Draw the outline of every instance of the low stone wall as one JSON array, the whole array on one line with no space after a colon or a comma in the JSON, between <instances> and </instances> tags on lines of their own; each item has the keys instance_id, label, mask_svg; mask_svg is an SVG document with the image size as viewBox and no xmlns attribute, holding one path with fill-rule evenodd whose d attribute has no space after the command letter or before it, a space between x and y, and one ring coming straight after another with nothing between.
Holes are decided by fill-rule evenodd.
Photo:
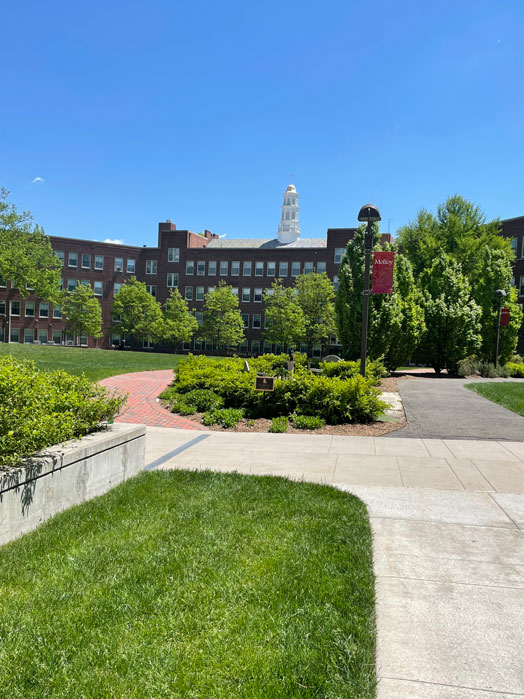
<instances>
[{"instance_id":1,"label":"low stone wall","mask_svg":"<svg viewBox=\"0 0 524 699\"><path fill-rule=\"evenodd\" d=\"M145 463L145 426L120 423L110 426L106 429L46 450L38 457L18 468L0 471L0 546L35 528L58 512L102 494L141 471Z\"/></svg>"}]
</instances>

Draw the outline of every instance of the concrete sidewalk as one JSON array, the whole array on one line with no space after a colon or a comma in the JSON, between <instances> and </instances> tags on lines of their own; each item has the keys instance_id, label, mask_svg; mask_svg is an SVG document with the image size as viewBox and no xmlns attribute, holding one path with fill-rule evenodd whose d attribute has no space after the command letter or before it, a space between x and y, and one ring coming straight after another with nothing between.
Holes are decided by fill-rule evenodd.
<instances>
[{"instance_id":1,"label":"concrete sidewalk","mask_svg":"<svg viewBox=\"0 0 524 699\"><path fill-rule=\"evenodd\" d=\"M367 505L373 530L377 601L377 672L379 679L378 699L501 699L524 695L524 443L520 442L352 437L247 433L205 433L149 427L146 448L146 468L180 468L231 471L252 474L270 474L330 484L359 496Z\"/></svg>"}]
</instances>

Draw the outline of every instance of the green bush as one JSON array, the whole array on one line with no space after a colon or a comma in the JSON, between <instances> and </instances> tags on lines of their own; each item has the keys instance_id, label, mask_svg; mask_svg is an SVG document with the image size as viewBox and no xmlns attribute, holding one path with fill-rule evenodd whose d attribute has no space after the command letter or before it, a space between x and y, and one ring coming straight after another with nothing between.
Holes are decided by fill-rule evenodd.
<instances>
[{"instance_id":1,"label":"green bush","mask_svg":"<svg viewBox=\"0 0 524 699\"><path fill-rule=\"evenodd\" d=\"M484 378L495 378L502 377L506 378L513 375L511 372L510 363L496 367L493 363L478 359L474 357L467 357L467 358L458 363L458 368L456 373L460 376L480 376Z\"/></svg>"},{"instance_id":2,"label":"green bush","mask_svg":"<svg viewBox=\"0 0 524 699\"><path fill-rule=\"evenodd\" d=\"M279 416L281 417L276 417L272 419L272 423L270 426L268 431L272 433L283 433L287 431L288 425L288 418L285 416Z\"/></svg>"},{"instance_id":3,"label":"green bush","mask_svg":"<svg viewBox=\"0 0 524 699\"><path fill-rule=\"evenodd\" d=\"M508 362L505 366L509 373L509 376L517 378L524 378L524 362L520 363L512 362Z\"/></svg>"},{"instance_id":4,"label":"green bush","mask_svg":"<svg viewBox=\"0 0 524 699\"><path fill-rule=\"evenodd\" d=\"M190 416L195 414L199 412L196 406L190 403L182 402L184 401L180 401L176 403L176 410L172 410L172 412L175 412L183 416Z\"/></svg>"},{"instance_id":5,"label":"green bush","mask_svg":"<svg viewBox=\"0 0 524 699\"><path fill-rule=\"evenodd\" d=\"M296 428L301 429L315 430L324 427L325 421L321 418L316 416L304 415L296 415L293 419L293 423Z\"/></svg>"},{"instance_id":6,"label":"green bush","mask_svg":"<svg viewBox=\"0 0 524 699\"><path fill-rule=\"evenodd\" d=\"M344 360L339 362L330 362L320 364L322 375L330 377L337 377L347 379L360 375L360 361L348 361ZM382 360L366 361L366 378L373 379L373 385L379 385L382 378L388 375Z\"/></svg>"},{"instance_id":7,"label":"green bush","mask_svg":"<svg viewBox=\"0 0 524 699\"><path fill-rule=\"evenodd\" d=\"M195 389L183 395L183 397L186 403L196 406L196 412L201 412L208 411L214 408L222 408L224 404L224 401L222 397L210 390L206 389Z\"/></svg>"},{"instance_id":8,"label":"green bush","mask_svg":"<svg viewBox=\"0 0 524 699\"><path fill-rule=\"evenodd\" d=\"M204 425L209 426L216 424L220 425L225 428L233 427L235 425L243 418L245 412L241 409L235 408L216 408L204 413L202 420Z\"/></svg>"},{"instance_id":9,"label":"green bush","mask_svg":"<svg viewBox=\"0 0 524 699\"><path fill-rule=\"evenodd\" d=\"M83 376L74 376L61 371L47 372L39 371L33 361L17 360L8 355L0 358L0 465L18 465L23 458L48 447L73 438L79 438L100 428L102 422L113 420L125 403L126 398L113 395L104 388L91 382Z\"/></svg>"}]
</instances>

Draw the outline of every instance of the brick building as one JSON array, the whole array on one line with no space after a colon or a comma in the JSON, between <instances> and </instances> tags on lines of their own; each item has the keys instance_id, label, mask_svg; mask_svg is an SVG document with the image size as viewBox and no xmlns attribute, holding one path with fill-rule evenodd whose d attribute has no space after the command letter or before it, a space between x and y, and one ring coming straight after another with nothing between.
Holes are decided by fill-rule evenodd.
<instances>
[{"instance_id":1,"label":"brick building","mask_svg":"<svg viewBox=\"0 0 524 699\"><path fill-rule=\"evenodd\" d=\"M120 337L111 333L111 311L113 296L124 282L135 275L161 303L165 302L171 288L177 287L200 321L206 293L222 280L231 285L238 296L245 327L246 340L240 351L256 353L265 349L279 349L263 343L264 315L263 293L278 276L287 285L292 285L295 277L302 273L325 272L337 287L340 262L347 243L353 236L355 228L329 229L325 238L301 238L298 222L298 194L291 184L285 192L278 237L271 239L235 239L221 238L206 230L203 235L177 229L171 220L158 224L158 247L131 246L51 236L51 245L63 262L62 287L69 289L78 284L89 284L100 301L102 309L104 337L96 342L91 338L79 338L83 346L110 348ZM24 300L8 281L0 280L0 339L10 342L72 344L74 339L67 334L60 309L30 294ZM520 293L520 299L524 304L524 217L502 221L502 235L512 238L517 258L515 265L515 283ZM194 339L183 347L184 351L214 351L210 345ZM382 236L382 242L391 242L394 238L388 234ZM524 334L519 339L520 351L524 351ZM168 351L174 347L160 345L154 348ZM154 349L147 341L143 347Z\"/></svg>"}]
</instances>

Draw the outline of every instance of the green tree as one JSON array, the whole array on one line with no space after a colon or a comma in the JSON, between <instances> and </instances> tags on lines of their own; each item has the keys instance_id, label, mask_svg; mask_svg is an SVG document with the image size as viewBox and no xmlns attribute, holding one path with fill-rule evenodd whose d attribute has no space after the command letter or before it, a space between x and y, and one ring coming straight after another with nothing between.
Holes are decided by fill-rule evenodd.
<instances>
[{"instance_id":1,"label":"green tree","mask_svg":"<svg viewBox=\"0 0 524 699\"><path fill-rule=\"evenodd\" d=\"M8 191L1 187L0 192L0 278L11 280L12 284L22 296L28 296L27 288L33 290L38 297L55 302L59 299L60 290L61 264L51 246L49 239L38 225L34 225L31 215L27 212L19 213L14 205L7 201Z\"/></svg>"},{"instance_id":2,"label":"green tree","mask_svg":"<svg viewBox=\"0 0 524 699\"><path fill-rule=\"evenodd\" d=\"M445 367L451 373L456 373L459 361L478 351L481 345L481 309L471 296L471 287L458 262L441 252L437 256L430 268L421 273L421 285L424 291L424 307L426 328L417 352L420 360L432 366L438 374Z\"/></svg>"},{"instance_id":3,"label":"green tree","mask_svg":"<svg viewBox=\"0 0 524 699\"><path fill-rule=\"evenodd\" d=\"M305 336L305 323L302 309L298 303L295 289L283 287L281 280L277 279L272 284L272 294L264 293L265 309L267 328L264 333L265 340L285 346L293 346L300 342Z\"/></svg>"},{"instance_id":4,"label":"green tree","mask_svg":"<svg viewBox=\"0 0 524 699\"><path fill-rule=\"evenodd\" d=\"M296 298L298 304L302 310L305 325L304 340L308 347L308 354L311 355L313 347L317 345L323 346L336 332L334 303L335 295L332 283L325 273L320 274L303 274L297 277L295 282Z\"/></svg>"},{"instance_id":5,"label":"green tree","mask_svg":"<svg viewBox=\"0 0 524 699\"><path fill-rule=\"evenodd\" d=\"M86 335L95 338L101 337L102 317L101 307L90 286L80 284L71 291L64 294L64 299L62 305L62 312L66 320L66 327L75 335L75 339L79 335Z\"/></svg>"},{"instance_id":6,"label":"green tree","mask_svg":"<svg viewBox=\"0 0 524 699\"><path fill-rule=\"evenodd\" d=\"M133 276L124 284L115 295L113 300L112 311L114 322L113 327L114 331L137 340L153 340L162 338L164 330L163 316L160 303L147 291L145 283L140 282ZM118 316L119 322L115 321Z\"/></svg>"},{"instance_id":7,"label":"green tree","mask_svg":"<svg viewBox=\"0 0 524 699\"><path fill-rule=\"evenodd\" d=\"M473 297L481 309L481 332L482 342L479 354L484 360L493 362L495 358L496 332L499 300L495 297L495 290L501 289L506 292L506 297L502 299L502 306L510 309L510 325L500 328L499 361L504 364L515 352L518 339L518 332L522 322L523 313L522 306L517 302L518 294L517 289L512 286L512 269L503 251L486 248L483 255L482 273L476 281L473 287Z\"/></svg>"},{"instance_id":8,"label":"green tree","mask_svg":"<svg viewBox=\"0 0 524 699\"><path fill-rule=\"evenodd\" d=\"M186 302L181 295L178 289L172 289L164 307L164 315L163 336L165 340L172 342L176 344L182 342L189 342L194 334L198 329L198 323L194 316L190 311Z\"/></svg>"},{"instance_id":9,"label":"green tree","mask_svg":"<svg viewBox=\"0 0 524 699\"><path fill-rule=\"evenodd\" d=\"M218 346L223 346L227 349L240 343L245 339L244 332L244 327L239 306L238 297L232 292L232 287L221 281L218 287L206 294L203 310L203 321L199 332L200 336L214 343Z\"/></svg>"},{"instance_id":10,"label":"green tree","mask_svg":"<svg viewBox=\"0 0 524 699\"><path fill-rule=\"evenodd\" d=\"M395 260L393 294L370 294L368 337L368 358L373 360L383 356L387 368L391 370L405 362L414 352L424 329L424 316L421 297L414 280L411 264L405 256L397 253ZM356 360L361 356L362 308L365 254L364 243L366 223L358 228L353 239L348 244L339 271L339 286L336 296L335 306L338 335L346 359ZM372 224L373 250L381 250L378 224Z\"/></svg>"}]
</instances>

